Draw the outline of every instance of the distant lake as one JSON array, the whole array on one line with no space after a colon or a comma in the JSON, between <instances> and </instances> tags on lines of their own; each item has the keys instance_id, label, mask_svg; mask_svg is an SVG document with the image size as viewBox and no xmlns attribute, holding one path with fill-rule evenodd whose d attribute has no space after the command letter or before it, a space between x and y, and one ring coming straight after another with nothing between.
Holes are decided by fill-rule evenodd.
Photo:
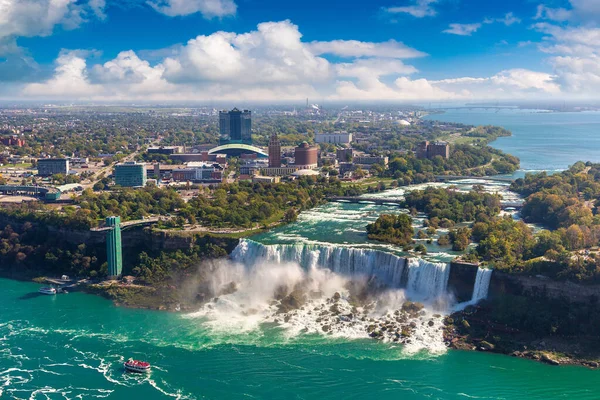
<instances>
[{"instance_id":1,"label":"distant lake","mask_svg":"<svg viewBox=\"0 0 600 400\"><path fill-rule=\"evenodd\" d=\"M522 170L550 170L565 169L578 161L600 162L600 112L563 113L545 112L534 110L502 109L471 109L466 108L449 110L445 113L426 116L426 119L477 125L490 125L501 126L511 131L514 136L500 138L491 144L492 146L520 158Z\"/></svg>"}]
</instances>

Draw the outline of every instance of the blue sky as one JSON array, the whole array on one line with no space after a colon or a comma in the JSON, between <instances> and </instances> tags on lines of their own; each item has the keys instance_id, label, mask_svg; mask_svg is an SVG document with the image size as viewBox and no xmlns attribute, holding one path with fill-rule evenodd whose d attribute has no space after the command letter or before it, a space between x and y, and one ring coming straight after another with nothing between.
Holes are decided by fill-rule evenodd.
<instances>
[{"instance_id":1,"label":"blue sky","mask_svg":"<svg viewBox=\"0 0 600 400\"><path fill-rule=\"evenodd\" d=\"M441 100L527 98L594 98L600 85L600 28L600 0L508 0L504 1L456 0L315 1L291 2L256 0L0 0L0 98L9 99L154 100L198 100L240 98L251 100L293 100L308 97L336 100Z\"/></svg>"}]
</instances>

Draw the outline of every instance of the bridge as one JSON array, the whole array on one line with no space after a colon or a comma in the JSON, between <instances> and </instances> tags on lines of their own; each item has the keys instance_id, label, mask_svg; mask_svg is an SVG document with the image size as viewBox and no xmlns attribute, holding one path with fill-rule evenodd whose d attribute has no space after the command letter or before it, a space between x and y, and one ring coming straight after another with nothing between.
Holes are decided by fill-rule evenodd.
<instances>
[{"instance_id":1,"label":"bridge","mask_svg":"<svg viewBox=\"0 0 600 400\"><path fill-rule=\"evenodd\" d=\"M380 198L368 197L339 196L336 196L328 198L328 201L335 202L358 203L373 203L377 205L390 205L403 206L405 201L401 200Z\"/></svg>"},{"instance_id":2,"label":"bridge","mask_svg":"<svg viewBox=\"0 0 600 400\"><path fill-rule=\"evenodd\" d=\"M511 183L517 180L513 178L492 176L468 176L446 175L436 175L435 178L437 181L441 181L466 180L472 180L493 181Z\"/></svg>"},{"instance_id":3,"label":"bridge","mask_svg":"<svg viewBox=\"0 0 600 400\"><path fill-rule=\"evenodd\" d=\"M502 209L505 210L509 208L513 208L517 210L523 208L524 204L523 202L505 202L507 203L502 203L501 206Z\"/></svg>"},{"instance_id":4,"label":"bridge","mask_svg":"<svg viewBox=\"0 0 600 400\"><path fill-rule=\"evenodd\" d=\"M393 205L401 207L405 207L405 203L403 200L369 197L340 196L336 196L334 197L330 197L326 200L333 202L341 202L358 204L361 203L372 203L378 205ZM505 210L510 208L519 209L523 207L523 202L507 202L505 203L501 203L501 209Z\"/></svg>"},{"instance_id":5,"label":"bridge","mask_svg":"<svg viewBox=\"0 0 600 400\"><path fill-rule=\"evenodd\" d=\"M120 224L121 230L125 230L130 228L144 226L150 226L156 223L161 220L161 217L153 217L140 220L135 220L123 222ZM107 232L113 229L113 227L108 227L104 227L92 228L91 230L95 232Z\"/></svg>"}]
</instances>

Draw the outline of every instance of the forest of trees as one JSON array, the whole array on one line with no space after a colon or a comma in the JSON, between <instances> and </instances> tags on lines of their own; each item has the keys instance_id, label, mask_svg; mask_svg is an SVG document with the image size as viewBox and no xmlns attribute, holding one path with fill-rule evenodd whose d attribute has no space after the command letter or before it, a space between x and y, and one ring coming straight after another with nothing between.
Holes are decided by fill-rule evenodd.
<instances>
[{"instance_id":1,"label":"forest of trees","mask_svg":"<svg viewBox=\"0 0 600 400\"><path fill-rule=\"evenodd\" d=\"M377 220L373 223L366 226L369 240L376 240L391 243L400 246L407 246L413 242L414 231L412 225L412 219L409 215L405 214L392 215L388 214L384 214L379 216Z\"/></svg>"},{"instance_id":2,"label":"forest of trees","mask_svg":"<svg viewBox=\"0 0 600 400\"><path fill-rule=\"evenodd\" d=\"M450 189L436 188L428 188L424 190L412 191L406 194L405 198L406 206L427 214L429 218L448 219L456 223L479 220L485 220L497 216L501 209L500 196L479 191L462 192Z\"/></svg>"}]
</instances>

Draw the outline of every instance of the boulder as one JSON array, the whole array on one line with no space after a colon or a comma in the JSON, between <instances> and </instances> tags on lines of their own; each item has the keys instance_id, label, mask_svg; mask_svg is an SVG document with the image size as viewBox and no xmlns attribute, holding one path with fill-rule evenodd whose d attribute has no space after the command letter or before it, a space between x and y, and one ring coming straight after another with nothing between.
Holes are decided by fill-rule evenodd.
<instances>
[{"instance_id":1,"label":"boulder","mask_svg":"<svg viewBox=\"0 0 600 400\"><path fill-rule=\"evenodd\" d=\"M493 351L495 348L496 347L492 344L486 341L481 341L479 345L481 350L486 351Z\"/></svg>"},{"instance_id":2,"label":"boulder","mask_svg":"<svg viewBox=\"0 0 600 400\"><path fill-rule=\"evenodd\" d=\"M554 365L556 366L560 365L560 362L549 355L544 353L541 357L541 361L550 365Z\"/></svg>"}]
</instances>

